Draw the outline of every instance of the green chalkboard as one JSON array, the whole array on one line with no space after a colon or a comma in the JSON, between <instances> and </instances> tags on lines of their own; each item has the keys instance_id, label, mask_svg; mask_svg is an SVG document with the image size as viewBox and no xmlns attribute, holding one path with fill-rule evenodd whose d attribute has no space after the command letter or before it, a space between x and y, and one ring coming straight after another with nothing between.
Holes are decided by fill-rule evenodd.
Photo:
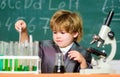
<instances>
[{"instance_id":1,"label":"green chalkboard","mask_svg":"<svg viewBox=\"0 0 120 77\"><path fill-rule=\"evenodd\" d=\"M84 36L80 44L87 48L91 46L89 43L92 41L92 38L94 34L98 34L100 29L104 22L108 13L111 9L114 9L114 15L112 21L110 25L111 29L115 34L115 36L117 43L117 52L114 58L115 59L120 59L120 20L120 0L0 0L0 40L7 41L18 41L19 39L19 33L15 31L14 25L17 20L21 19L25 20L28 26L28 30L29 34L32 34L33 38L33 40L41 40L52 39L52 35L51 31L49 27L49 21L54 12L60 9L64 9L74 11L80 13L83 19L84 31ZM108 47L106 52L109 53L110 49L109 51L110 48Z\"/></svg>"}]
</instances>

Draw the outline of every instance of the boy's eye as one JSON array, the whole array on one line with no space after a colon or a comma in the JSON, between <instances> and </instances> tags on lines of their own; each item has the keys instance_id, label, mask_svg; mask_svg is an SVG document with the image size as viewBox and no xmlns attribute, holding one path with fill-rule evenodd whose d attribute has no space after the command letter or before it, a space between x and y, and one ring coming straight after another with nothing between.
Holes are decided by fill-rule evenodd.
<instances>
[{"instance_id":1,"label":"boy's eye","mask_svg":"<svg viewBox=\"0 0 120 77\"><path fill-rule=\"evenodd\" d=\"M65 32L61 32L61 34L65 34Z\"/></svg>"},{"instance_id":2,"label":"boy's eye","mask_svg":"<svg viewBox=\"0 0 120 77\"><path fill-rule=\"evenodd\" d=\"M57 32L58 31L53 31L53 34L62 33L60 34L65 34L67 32L63 31Z\"/></svg>"},{"instance_id":3,"label":"boy's eye","mask_svg":"<svg viewBox=\"0 0 120 77\"><path fill-rule=\"evenodd\" d=\"M55 34L58 32L54 31L52 32Z\"/></svg>"}]
</instances>

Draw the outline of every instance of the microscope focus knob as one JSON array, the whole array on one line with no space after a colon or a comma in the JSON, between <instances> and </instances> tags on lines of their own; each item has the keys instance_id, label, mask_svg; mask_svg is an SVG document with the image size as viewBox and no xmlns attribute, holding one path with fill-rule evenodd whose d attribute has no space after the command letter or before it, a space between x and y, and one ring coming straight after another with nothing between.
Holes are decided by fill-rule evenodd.
<instances>
[{"instance_id":1,"label":"microscope focus knob","mask_svg":"<svg viewBox=\"0 0 120 77\"><path fill-rule=\"evenodd\" d=\"M108 37L112 40L114 37L114 32L110 31L108 34Z\"/></svg>"}]
</instances>

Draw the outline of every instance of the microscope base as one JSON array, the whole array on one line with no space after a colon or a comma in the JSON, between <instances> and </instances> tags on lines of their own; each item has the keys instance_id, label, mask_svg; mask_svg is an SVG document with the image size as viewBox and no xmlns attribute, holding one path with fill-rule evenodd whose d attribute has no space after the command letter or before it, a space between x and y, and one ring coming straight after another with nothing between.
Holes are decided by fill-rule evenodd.
<instances>
[{"instance_id":1,"label":"microscope base","mask_svg":"<svg viewBox=\"0 0 120 77\"><path fill-rule=\"evenodd\" d=\"M82 69L80 70L80 74L114 74L115 72L115 70L111 69L107 69L103 68L105 69Z\"/></svg>"}]
</instances>

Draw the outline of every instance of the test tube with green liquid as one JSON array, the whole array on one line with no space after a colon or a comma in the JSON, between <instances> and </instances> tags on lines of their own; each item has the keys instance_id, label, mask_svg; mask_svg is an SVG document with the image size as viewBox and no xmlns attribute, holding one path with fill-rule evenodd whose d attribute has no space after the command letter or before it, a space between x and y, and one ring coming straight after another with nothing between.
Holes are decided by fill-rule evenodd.
<instances>
[{"instance_id":1,"label":"test tube with green liquid","mask_svg":"<svg viewBox=\"0 0 120 77\"><path fill-rule=\"evenodd\" d=\"M31 64L32 69L30 70L35 71L37 70L37 61L38 60L34 59L31 61L32 65Z\"/></svg>"},{"instance_id":2,"label":"test tube with green liquid","mask_svg":"<svg viewBox=\"0 0 120 77\"><path fill-rule=\"evenodd\" d=\"M18 56L18 50L19 52L18 47L18 42L14 42L14 46L12 47L14 47L13 52L14 50L14 56ZM15 59L14 66L14 70L17 71L18 71L18 59Z\"/></svg>"},{"instance_id":3,"label":"test tube with green liquid","mask_svg":"<svg viewBox=\"0 0 120 77\"><path fill-rule=\"evenodd\" d=\"M12 69L12 59L8 59L8 66L7 71L11 71Z\"/></svg>"},{"instance_id":4,"label":"test tube with green liquid","mask_svg":"<svg viewBox=\"0 0 120 77\"><path fill-rule=\"evenodd\" d=\"M10 41L9 46L8 53L9 51L9 56L13 56L14 54L14 45L13 41ZM12 59L10 59L9 62L9 68L8 66L10 72L12 69Z\"/></svg>"},{"instance_id":5,"label":"test tube with green liquid","mask_svg":"<svg viewBox=\"0 0 120 77\"><path fill-rule=\"evenodd\" d=\"M0 71L2 71L3 67L3 59L0 59ZM1 55L0 54L0 56L1 56Z\"/></svg>"},{"instance_id":6,"label":"test tube with green liquid","mask_svg":"<svg viewBox=\"0 0 120 77\"><path fill-rule=\"evenodd\" d=\"M7 56L11 56L12 55L11 46L12 48L11 43L7 42L4 42L4 55ZM4 61L3 65L4 63L4 68L2 68L6 71L11 71L12 69L12 59L10 59L6 58L5 60L4 58Z\"/></svg>"},{"instance_id":7,"label":"test tube with green liquid","mask_svg":"<svg viewBox=\"0 0 120 77\"><path fill-rule=\"evenodd\" d=\"M26 54L25 55L25 50L24 43L19 43L19 47L18 45L19 51L19 56L25 56ZM25 59L20 59L18 60L19 66L18 64L19 68L19 71L24 71L24 66L25 66L27 61L23 60Z\"/></svg>"},{"instance_id":8,"label":"test tube with green liquid","mask_svg":"<svg viewBox=\"0 0 120 77\"><path fill-rule=\"evenodd\" d=\"M3 67L2 71L8 71L8 59L4 59L3 62Z\"/></svg>"},{"instance_id":9,"label":"test tube with green liquid","mask_svg":"<svg viewBox=\"0 0 120 77\"><path fill-rule=\"evenodd\" d=\"M8 49L8 43L7 42L3 42L4 54L6 56L8 56L8 52L9 54ZM3 69L4 71L8 71L8 59L7 58L3 60Z\"/></svg>"},{"instance_id":10,"label":"test tube with green liquid","mask_svg":"<svg viewBox=\"0 0 120 77\"><path fill-rule=\"evenodd\" d=\"M39 46L39 42L38 41L34 41L33 44L33 56L38 56ZM35 60L31 63L33 63L32 70L35 71L36 71L38 67L37 66L37 60Z\"/></svg>"},{"instance_id":11,"label":"test tube with green liquid","mask_svg":"<svg viewBox=\"0 0 120 77\"><path fill-rule=\"evenodd\" d=\"M0 41L0 56L3 56L4 55L3 48L3 41ZM0 59L0 71L2 71L3 67L3 59Z\"/></svg>"},{"instance_id":12,"label":"test tube with green liquid","mask_svg":"<svg viewBox=\"0 0 120 77\"><path fill-rule=\"evenodd\" d=\"M18 59L15 59L14 66L14 70L17 71L18 71Z\"/></svg>"}]
</instances>

